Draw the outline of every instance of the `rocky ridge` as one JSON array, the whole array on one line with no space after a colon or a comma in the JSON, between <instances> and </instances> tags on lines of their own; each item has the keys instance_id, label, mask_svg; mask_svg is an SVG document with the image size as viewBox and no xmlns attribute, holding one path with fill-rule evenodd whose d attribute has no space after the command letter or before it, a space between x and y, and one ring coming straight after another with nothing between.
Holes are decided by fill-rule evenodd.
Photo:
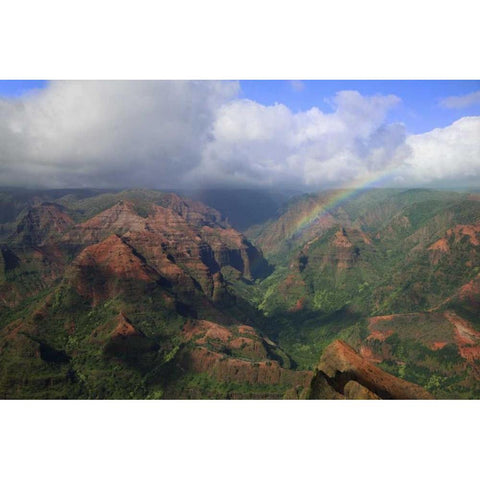
<instances>
[{"instance_id":1,"label":"rocky ridge","mask_svg":"<svg viewBox=\"0 0 480 480\"><path fill-rule=\"evenodd\" d=\"M346 343L340 340L336 340L325 350L321 358L311 385L310 399L433 399L431 395L421 387L396 377L385 372L366 360Z\"/></svg>"}]
</instances>

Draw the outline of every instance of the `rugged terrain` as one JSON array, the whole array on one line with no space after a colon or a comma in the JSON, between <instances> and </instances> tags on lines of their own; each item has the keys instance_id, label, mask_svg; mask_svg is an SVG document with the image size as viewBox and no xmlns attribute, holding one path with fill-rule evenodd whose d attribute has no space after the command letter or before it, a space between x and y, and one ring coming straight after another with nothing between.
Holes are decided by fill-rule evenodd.
<instances>
[{"instance_id":1,"label":"rugged terrain","mask_svg":"<svg viewBox=\"0 0 480 480\"><path fill-rule=\"evenodd\" d=\"M223 273L249 283L268 274L269 266L259 251L240 233L230 227L218 212L199 203L171 194L133 191L76 198L68 195L51 201L35 198L22 210L6 235L2 248L0 296L1 306L0 356L3 360L0 375L2 396L18 398L95 398L226 397L281 397L290 387L307 386L311 373L289 370L289 357L272 342L255 329L255 311L229 289Z\"/></svg>"},{"instance_id":2,"label":"rugged terrain","mask_svg":"<svg viewBox=\"0 0 480 480\"><path fill-rule=\"evenodd\" d=\"M480 198L472 194L418 189L412 190L379 190L353 193L333 192L302 196L292 201L276 219L251 229L246 233L262 250L275 270L261 285L257 303L265 315L264 326L266 333L290 354L299 367L313 369L327 345L335 338L344 339L370 361L393 374L423 386L436 396L443 398L476 398L480 397L478 343L480 332L480 278Z\"/></svg>"},{"instance_id":3,"label":"rugged terrain","mask_svg":"<svg viewBox=\"0 0 480 480\"><path fill-rule=\"evenodd\" d=\"M113 191L69 190L44 191L6 190L0 194L0 396L7 398L332 398L332 393L318 388L318 362L322 354L339 363L344 356L375 371L375 378L392 378L395 385L419 384L406 392L429 392L423 398L480 398L480 199L477 195L444 191L379 189L361 192L330 191L290 198L273 214L281 196L254 195L242 202L222 202L226 194L201 194L204 200L212 199L219 210L177 194L147 190ZM355 385L335 387L336 398L405 398L396 394L383 394L357 379ZM256 225L251 225L252 202L261 202ZM242 233L232 227L226 217L233 215L237 227L249 228Z\"/></svg>"}]
</instances>

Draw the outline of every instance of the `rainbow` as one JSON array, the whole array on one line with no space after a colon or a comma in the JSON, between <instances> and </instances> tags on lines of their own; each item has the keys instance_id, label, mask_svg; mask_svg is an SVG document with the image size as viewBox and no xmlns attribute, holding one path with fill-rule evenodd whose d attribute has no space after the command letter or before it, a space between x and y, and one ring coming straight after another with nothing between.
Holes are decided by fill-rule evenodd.
<instances>
[{"instance_id":1,"label":"rainbow","mask_svg":"<svg viewBox=\"0 0 480 480\"><path fill-rule=\"evenodd\" d=\"M384 171L380 174L377 173L355 179L354 181L339 189L327 191L325 193L330 193L325 202L317 204L297 221L287 238L291 238L299 234L308 227L315 221L320 219L328 214L334 209L363 192L372 188L383 186L394 178L397 168L393 170Z\"/></svg>"}]
</instances>

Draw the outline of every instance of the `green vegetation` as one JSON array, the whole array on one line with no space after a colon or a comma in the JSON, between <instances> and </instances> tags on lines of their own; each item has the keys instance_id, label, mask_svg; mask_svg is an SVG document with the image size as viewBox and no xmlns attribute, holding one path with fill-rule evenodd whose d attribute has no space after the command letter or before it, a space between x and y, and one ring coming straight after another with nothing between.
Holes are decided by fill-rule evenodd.
<instances>
[{"instance_id":1,"label":"green vegetation","mask_svg":"<svg viewBox=\"0 0 480 480\"><path fill-rule=\"evenodd\" d=\"M289 386L282 384L233 383L227 378L219 380L208 372L193 373L181 362L194 345L182 331L189 321L206 320L231 328L236 322L252 326L265 338L260 349L249 351L246 343L232 350L221 338L205 338L201 346L228 359L254 362L267 359L291 370L313 370L326 346L339 337L357 349L366 345L379 359L379 366L392 374L425 387L437 398L480 398L478 361L466 360L459 349L452 325L445 318L444 312L453 312L478 330L480 326L480 294L474 289L467 296L459 294L461 287L480 278L480 233L464 234L459 226L478 226L480 222L480 202L467 194L416 189L404 191L393 189L360 192L324 211L317 206L328 201L329 194L310 194L291 199L275 217L247 230L251 240L261 248L272 269L267 278L246 279L234 264L218 267L213 260L203 262L217 276L216 296L210 293L187 249L171 261L191 279L189 286L160 279L152 281L115 277L94 265L82 269L81 280L95 295L80 293L72 266L84 245L63 243L56 229L33 233L49 237L39 246L25 240L32 232L16 231L34 202L32 194L25 191L0 192L0 397L18 398L282 398ZM121 201L131 202L135 214L146 219L156 204L186 214L186 206L161 192L146 190L113 191L35 191L36 201L55 202L79 224ZM371 316L405 314L375 326L384 339L372 338L368 320ZM114 334L121 311L136 333L129 337ZM257 217L264 220L278 204L265 202ZM240 207L229 206L239 225L248 226ZM218 215L209 213L204 223L226 228ZM317 209L322 217L305 224L300 221ZM166 235L155 248L170 241ZM134 252L145 263L144 252ZM441 249L431 248L441 239ZM205 241L205 260L209 254Z\"/></svg>"},{"instance_id":2,"label":"green vegetation","mask_svg":"<svg viewBox=\"0 0 480 480\"><path fill-rule=\"evenodd\" d=\"M327 230L316 226L315 222L305 227L293 247L290 240L278 236L278 243L271 243L277 227L288 228L291 213L297 210L299 219L311 206L312 202L321 201L321 195L309 195L293 200L279 219L251 232L271 263L275 265L275 272L259 286L263 296L258 304L265 317L262 326L294 360L300 368L313 368L325 347L335 338L342 338L356 348L368 337L365 321L370 316L429 311L439 307L439 317L445 309L452 309L479 328L479 303L466 302L454 296L455 292L478 275L480 263L480 233L473 242L465 235L446 234L457 225L478 225L480 218L480 206L478 201L460 193L416 189L407 191L381 190L360 193L329 211L337 222ZM444 348L434 351L425 346L449 337L447 342L453 342L451 327L447 322L435 321L431 315L424 326L417 316L413 321L396 323L395 328L403 335L390 337L390 342L399 341L396 345L389 345L391 360L381 363L382 368L396 375L424 386L439 398L478 398L479 394L474 375L453 343L448 343ZM444 236L448 240L449 254L436 254L427 248ZM343 228L351 248L335 246L335 235ZM361 232L369 237L366 241Z\"/></svg>"}]
</instances>

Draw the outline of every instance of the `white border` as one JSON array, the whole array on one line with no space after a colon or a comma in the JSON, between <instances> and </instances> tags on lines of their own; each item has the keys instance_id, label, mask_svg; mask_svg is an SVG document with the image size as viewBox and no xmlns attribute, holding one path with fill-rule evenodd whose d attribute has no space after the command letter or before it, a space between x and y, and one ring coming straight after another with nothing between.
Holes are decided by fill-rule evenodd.
<instances>
[{"instance_id":1,"label":"white border","mask_svg":"<svg viewBox=\"0 0 480 480\"><path fill-rule=\"evenodd\" d=\"M3 478L70 479L100 478L237 479L347 478L373 479L473 478L478 471L477 444L470 435L479 431L478 401L451 402L433 401L289 401L64 401L40 401L8 402L1 403L0 414L2 429L0 444Z\"/></svg>"},{"instance_id":2,"label":"white border","mask_svg":"<svg viewBox=\"0 0 480 480\"><path fill-rule=\"evenodd\" d=\"M377 0L321 2L310 0L278 1L177 0L171 2L147 0L85 0L81 2L17 0L2 5L0 78L64 79L192 79L457 79L479 79L477 2L471 0L441 1L404 0L400 2Z\"/></svg>"},{"instance_id":3,"label":"white border","mask_svg":"<svg viewBox=\"0 0 480 480\"><path fill-rule=\"evenodd\" d=\"M479 79L478 18L473 1L440 2L416 1L390 2L376 0L323 2L298 0L294 2L226 1L113 1L85 0L81 2L16 0L2 5L0 78L9 79L108 79L187 78L224 79ZM147 477L184 478L321 478L470 478L478 471L476 434L479 430L479 402L275 402L271 401L73 402L1 402L0 406L2 469L3 478L143 478Z\"/></svg>"}]
</instances>

